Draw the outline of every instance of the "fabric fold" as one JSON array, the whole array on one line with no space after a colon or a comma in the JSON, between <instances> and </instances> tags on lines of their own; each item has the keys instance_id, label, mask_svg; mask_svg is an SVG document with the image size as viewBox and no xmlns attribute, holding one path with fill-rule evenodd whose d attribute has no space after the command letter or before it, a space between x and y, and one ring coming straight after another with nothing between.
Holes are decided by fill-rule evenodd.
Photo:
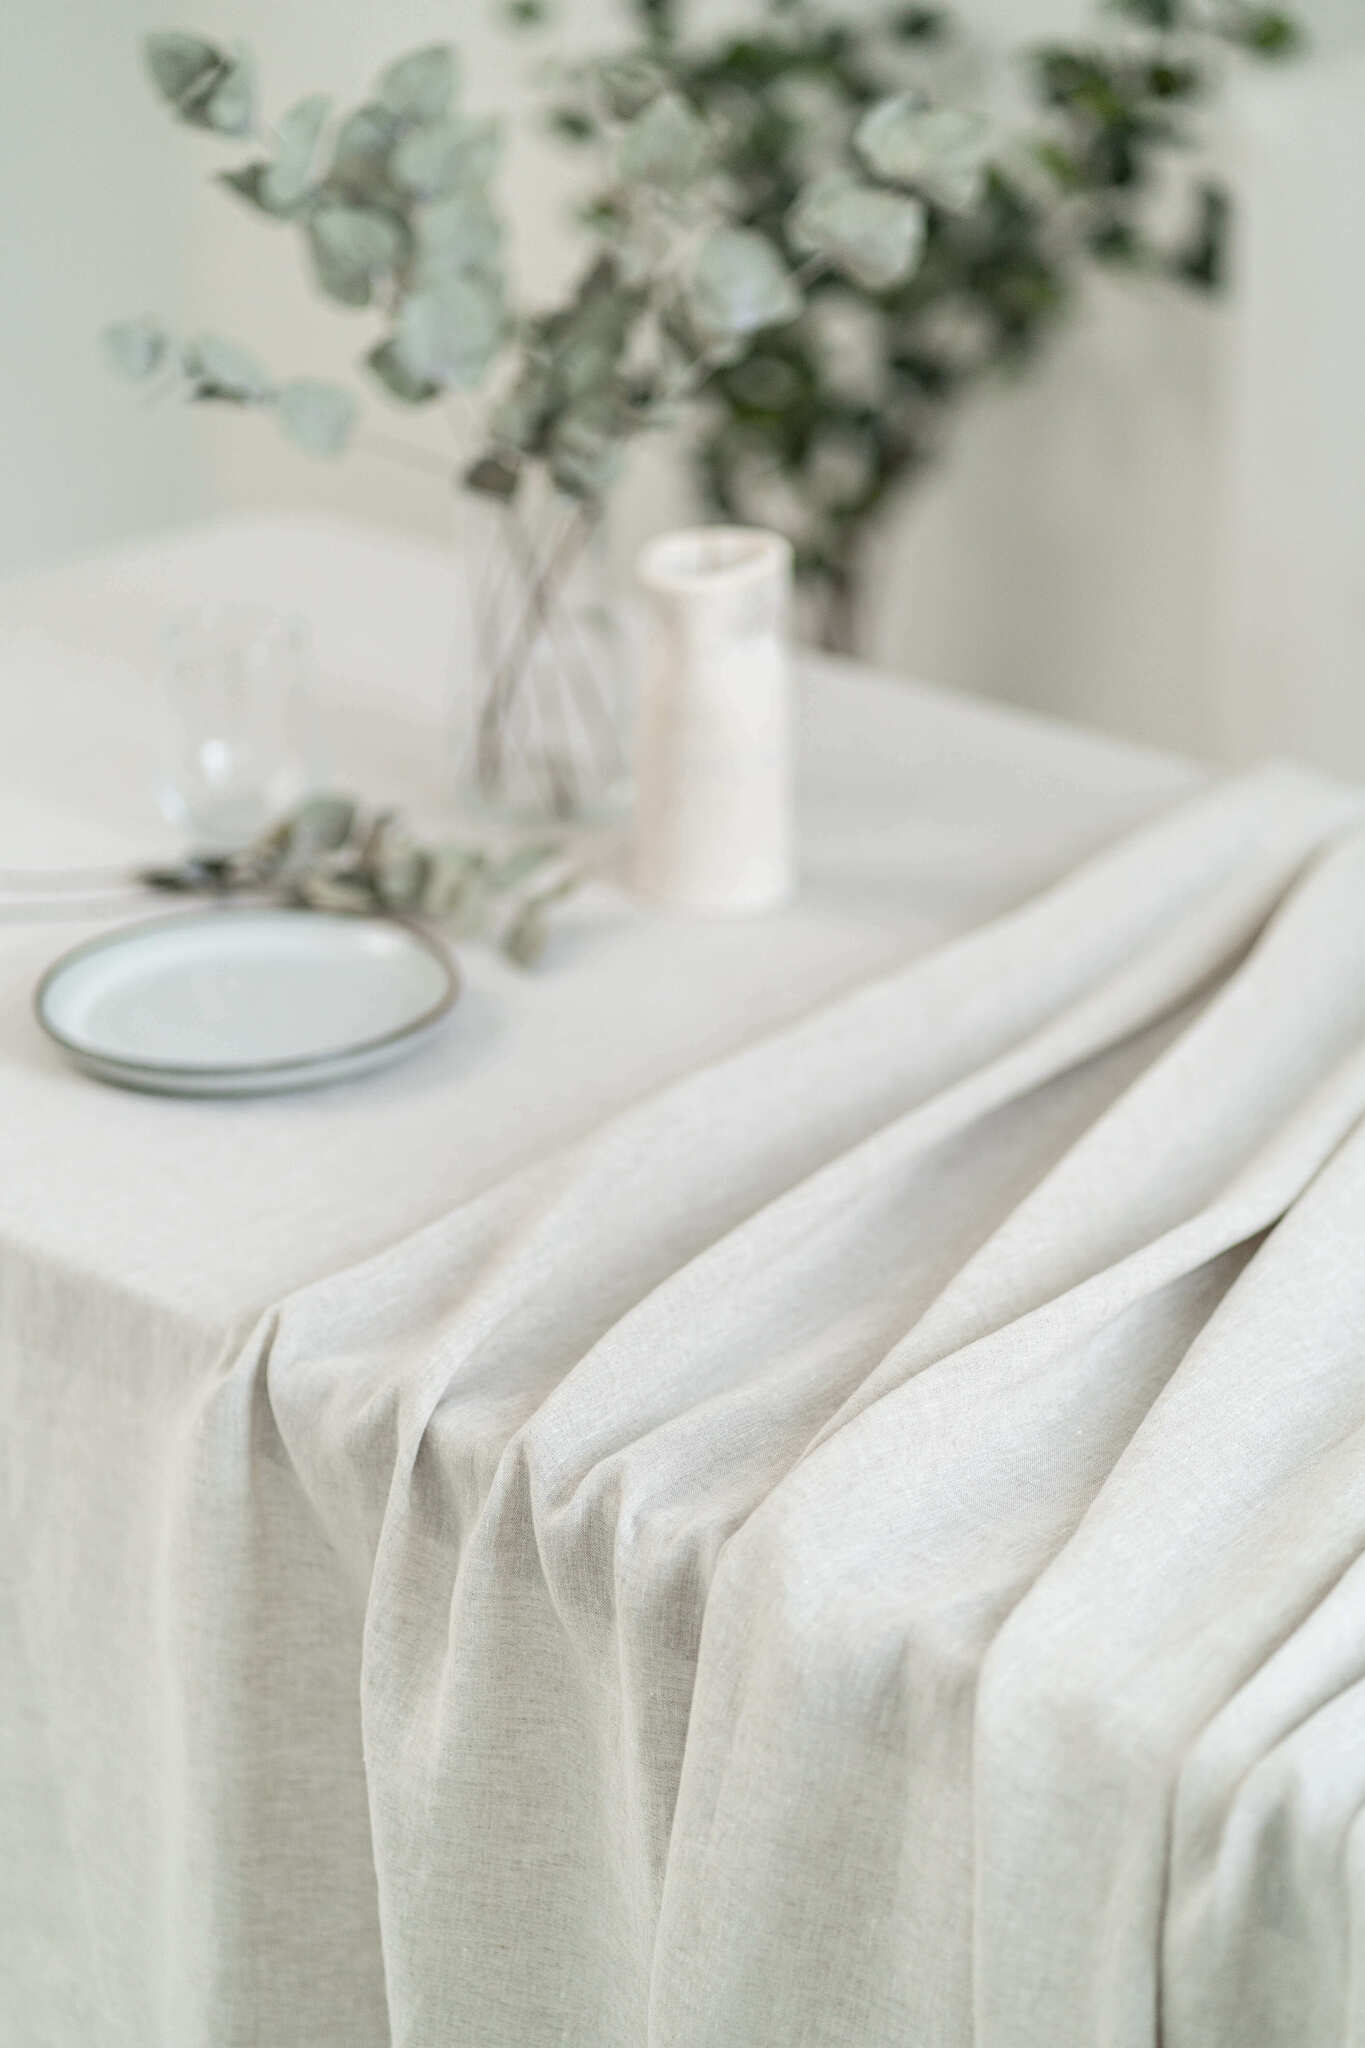
<instances>
[{"instance_id":1,"label":"fabric fold","mask_svg":"<svg viewBox=\"0 0 1365 2048\"><path fill-rule=\"evenodd\" d=\"M1341 947L1362 876L1354 797L1289 770L1221 786L1138 833L1027 907L647 1100L584 1145L530 1170L370 1266L288 1303L270 1374L274 1415L324 1519L347 1515L372 1545L362 1685L366 1760L394 2038L650 2043L972 2039L973 1970L990 1980L973 1757L977 1682L995 1637L1060 1555L1223 1294L1361 1113L1362 941ZM365 1511L345 1507L367 1444L381 1444ZM318 1397L352 1449L337 1482Z\"/></svg>"}]
</instances>

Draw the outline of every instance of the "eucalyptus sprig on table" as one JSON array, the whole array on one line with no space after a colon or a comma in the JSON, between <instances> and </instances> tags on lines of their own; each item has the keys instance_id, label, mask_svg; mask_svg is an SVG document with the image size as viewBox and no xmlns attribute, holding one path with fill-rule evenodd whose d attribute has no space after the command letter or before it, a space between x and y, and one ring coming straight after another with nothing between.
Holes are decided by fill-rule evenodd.
<instances>
[{"instance_id":1,"label":"eucalyptus sprig on table","mask_svg":"<svg viewBox=\"0 0 1365 2048\"><path fill-rule=\"evenodd\" d=\"M413 916L446 925L457 936L488 941L519 966L530 966L544 949L550 911L583 883L584 873L558 841L532 841L496 855L487 848L448 842L424 844L407 831L394 811L367 813L349 795L323 794L311 797L239 851L191 856L181 863L146 870L138 877L148 886L174 893L269 895L287 903L334 913Z\"/></svg>"}]
</instances>

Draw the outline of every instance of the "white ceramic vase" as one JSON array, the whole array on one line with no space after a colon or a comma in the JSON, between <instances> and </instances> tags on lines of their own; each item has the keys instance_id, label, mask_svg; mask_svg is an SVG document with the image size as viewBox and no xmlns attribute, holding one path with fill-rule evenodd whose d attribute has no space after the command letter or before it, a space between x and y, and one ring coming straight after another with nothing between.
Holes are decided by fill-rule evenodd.
<instances>
[{"instance_id":1,"label":"white ceramic vase","mask_svg":"<svg viewBox=\"0 0 1365 2048\"><path fill-rule=\"evenodd\" d=\"M786 632L792 569L790 544L778 533L739 527L709 527L673 532L650 543L640 555L638 572L650 609L637 739L634 879L638 893L661 906L702 913L751 913L779 904L793 888L792 722Z\"/></svg>"}]
</instances>

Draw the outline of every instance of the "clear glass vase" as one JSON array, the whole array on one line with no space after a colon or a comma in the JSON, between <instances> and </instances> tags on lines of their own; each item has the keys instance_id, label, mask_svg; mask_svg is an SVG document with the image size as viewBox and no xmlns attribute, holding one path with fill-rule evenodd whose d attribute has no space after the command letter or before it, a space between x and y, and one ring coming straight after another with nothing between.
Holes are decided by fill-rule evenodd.
<instances>
[{"instance_id":1,"label":"clear glass vase","mask_svg":"<svg viewBox=\"0 0 1365 2048\"><path fill-rule=\"evenodd\" d=\"M622 808L627 792L627 751L617 632L609 597L601 513L558 492L541 472L530 473L510 504L470 490L461 494L457 536L463 596L454 659L460 796L466 806L516 822L594 822Z\"/></svg>"}]
</instances>

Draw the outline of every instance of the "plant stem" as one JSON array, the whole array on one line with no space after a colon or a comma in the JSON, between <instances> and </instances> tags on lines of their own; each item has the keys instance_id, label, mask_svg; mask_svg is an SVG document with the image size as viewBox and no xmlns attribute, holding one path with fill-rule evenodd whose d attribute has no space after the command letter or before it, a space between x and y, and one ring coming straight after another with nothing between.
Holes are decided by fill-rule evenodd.
<instances>
[{"instance_id":1,"label":"plant stem","mask_svg":"<svg viewBox=\"0 0 1365 2048\"><path fill-rule=\"evenodd\" d=\"M484 791L496 790L501 772L501 726L541 627L543 608L550 605L588 542L593 530L592 515L588 507L580 507L571 518L539 573L535 575L506 650L493 677L478 718L476 746L477 774Z\"/></svg>"},{"instance_id":2,"label":"plant stem","mask_svg":"<svg viewBox=\"0 0 1365 2048\"><path fill-rule=\"evenodd\" d=\"M522 525L513 517L512 528L528 591L528 603L534 608L545 635L558 649L567 703L575 709L593 754L598 774L605 778L620 764L620 749L609 711L593 671L591 654L578 641L574 620L565 617L536 578L535 552ZM588 541L595 537L600 528L600 509L584 507L592 523Z\"/></svg>"},{"instance_id":3,"label":"plant stem","mask_svg":"<svg viewBox=\"0 0 1365 2048\"><path fill-rule=\"evenodd\" d=\"M827 652L850 656L858 653L860 596L857 574L851 553L828 572L825 578L819 633L819 645Z\"/></svg>"}]
</instances>

